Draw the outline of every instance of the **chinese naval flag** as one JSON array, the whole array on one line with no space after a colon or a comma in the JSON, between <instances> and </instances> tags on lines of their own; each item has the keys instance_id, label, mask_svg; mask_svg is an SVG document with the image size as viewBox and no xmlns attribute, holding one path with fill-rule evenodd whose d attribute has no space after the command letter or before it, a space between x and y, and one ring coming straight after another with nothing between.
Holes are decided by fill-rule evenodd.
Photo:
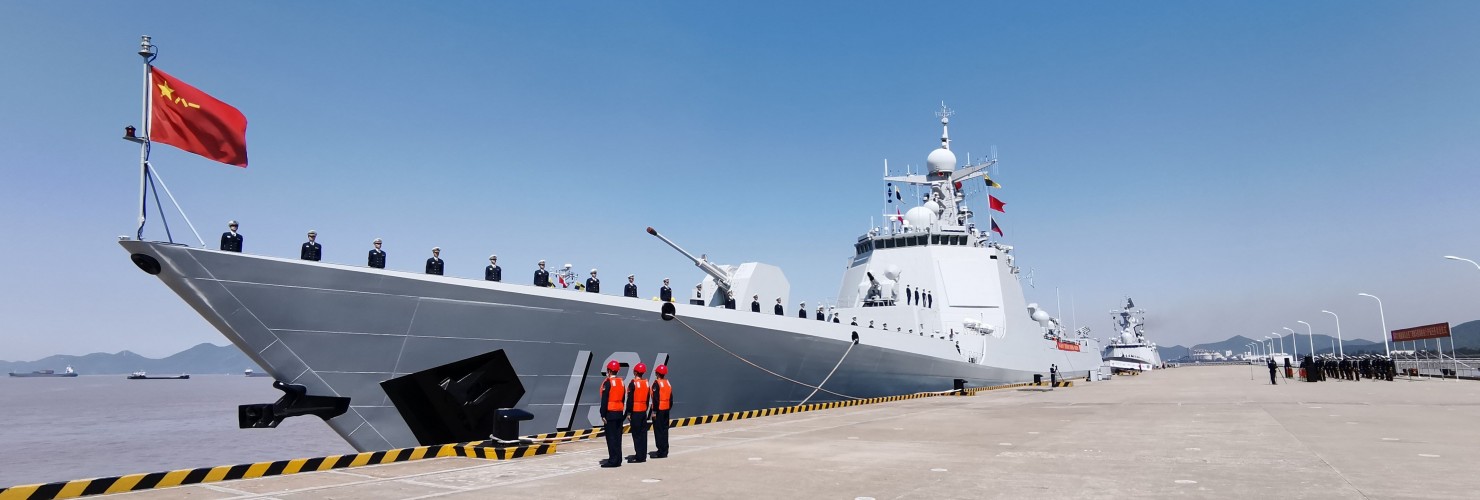
<instances>
[{"instance_id":1,"label":"chinese naval flag","mask_svg":"<svg viewBox=\"0 0 1480 500\"><path fill-rule=\"evenodd\" d=\"M235 108L151 66L152 90L149 140L168 144L215 161L242 167L247 167L247 157L245 136L247 121L243 114Z\"/></svg>"}]
</instances>

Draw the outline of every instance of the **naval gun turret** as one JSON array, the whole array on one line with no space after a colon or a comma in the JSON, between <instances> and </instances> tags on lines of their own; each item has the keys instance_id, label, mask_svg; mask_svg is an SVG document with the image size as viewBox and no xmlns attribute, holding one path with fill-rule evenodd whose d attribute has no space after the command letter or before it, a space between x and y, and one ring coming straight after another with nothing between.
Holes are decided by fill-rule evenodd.
<instances>
[{"instance_id":1,"label":"naval gun turret","mask_svg":"<svg viewBox=\"0 0 1480 500\"><path fill-rule=\"evenodd\" d=\"M718 265L710 262L705 258L694 256L649 226L646 231L686 257L707 275L696 289L713 292L699 298L705 305L723 307L727 296L732 293L735 297L737 309L748 310L752 300L759 301L763 312L770 313L778 297L790 313L795 314L790 308L789 295L789 283L780 269L772 265L754 262L743 263L738 266Z\"/></svg>"}]
</instances>

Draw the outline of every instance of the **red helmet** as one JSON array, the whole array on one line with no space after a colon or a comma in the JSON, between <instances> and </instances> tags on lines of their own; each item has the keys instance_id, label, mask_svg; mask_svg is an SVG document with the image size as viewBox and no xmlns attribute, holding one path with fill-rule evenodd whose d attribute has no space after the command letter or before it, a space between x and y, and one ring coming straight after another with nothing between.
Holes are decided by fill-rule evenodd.
<instances>
[{"instance_id":1,"label":"red helmet","mask_svg":"<svg viewBox=\"0 0 1480 500\"><path fill-rule=\"evenodd\" d=\"M608 372L613 373L619 371L621 366L619 362L614 359L607 364L607 368Z\"/></svg>"},{"instance_id":2,"label":"red helmet","mask_svg":"<svg viewBox=\"0 0 1480 500\"><path fill-rule=\"evenodd\" d=\"M645 373L647 369L646 364L639 362L633 368L634 373L640 375Z\"/></svg>"},{"instance_id":3,"label":"red helmet","mask_svg":"<svg viewBox=\"0 0 1480 500\"><path fill-rule=\"evenodd\" d=\"M668 371L666 365L658 365L655 370L655 374L667 376L666 375Z\"/></svg>"}]
</instances>

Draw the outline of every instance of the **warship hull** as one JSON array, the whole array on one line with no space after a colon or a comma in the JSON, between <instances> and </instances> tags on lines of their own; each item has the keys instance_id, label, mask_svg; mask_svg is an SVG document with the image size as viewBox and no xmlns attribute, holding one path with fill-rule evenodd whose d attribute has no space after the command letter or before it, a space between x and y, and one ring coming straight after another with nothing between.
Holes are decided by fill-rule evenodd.
<instances>
[{"instance_id":1,"label":"warship hull","mask_svg":"<svg viewBox=\"0 0 1480 500\"><path fill-rule=\"evenodd\" d=\"M1105 351L1103 361L1105 365L1117 370L1132 371L1149 371L1160 367L1161 361L1154 348L1149 346L1135 346L1109 345Z\"/></svg>"},{"instance_id":2,"label":"warship hull","mask_svg":"<svg viewBox=\"0 0 1480 500\"><path fill-rule=\"evenodd\" d=\"M958 378L971 387L1025 381L1056 363L1064 377L1083 376L1100 365L1095 351L1069 353L1052 349L1017 355L1019 369L967 362L954 342L827 322L693 305L675 304L675 318L665 321L659 301L218 251L155 242L122 241L137 266L157 276L214 327L276 380L306 387L308 394L349 398L349 411L327 420L329 426L360 451L434 444L414 429L417 412L381 383L500 350L521 387L510 407L526 410L535 417L521 428L524 434L599 426L595 406L605 362L669 364L675 386L673 418L811 403L951 389Z\"/></svg>"}]
</instances>

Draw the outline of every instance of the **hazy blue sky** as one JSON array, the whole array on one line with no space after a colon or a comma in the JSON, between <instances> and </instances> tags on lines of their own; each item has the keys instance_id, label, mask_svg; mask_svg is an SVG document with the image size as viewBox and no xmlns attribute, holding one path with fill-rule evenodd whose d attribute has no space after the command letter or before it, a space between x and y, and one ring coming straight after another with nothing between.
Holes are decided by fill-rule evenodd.
<instances>
[{"instance_id":1,"label":"hazy blue sky","mask_svg":"<svg viewBox=\"0 0 1480 500\"><path fill-rule=\"evenodd\" d=\"M1361 2L1244 2L390 2L0 2L0 45L7 54L0 91L0 261L11 264L0 280L0 360L125 349L156 356L222 337L162 284L130 265L115 236L132 233L137 191L137 147L118 138L124 125L139 124L139 34L151 34L160 48L159 68L241 109L249 119L250 168L231 168L161 145L153 162L212 246L229 218L241 220L248 252L293 257L307 229L317 229L329 262L361 263L373 237L385 238L391 268L419 270L432 245L442 247L449 274L475 278L493 251L512 280L524 281L538 259L602 269L609 285L634 271L648 296L664 275L685 289L702 275L642 230L650 225L717 262L772 262L787 271L796 301L834 297L853 240L881 210L881 163L921 165L940 135L934 112L942 99L953 108L953 148L979 156L998 146L1007 212L998 218L1023 267L1036 273L1028 298L1053 309L1055 287L1062 289L1063 316L1108 335L1110 311L1128 295L1147 310L1152 338L1165 346L1269 334L1303 319L1334 334L1326 308L1341 313L1344 336L1379 339L1378 311L1364 291L1384 298L1390 328L1480 318L1480 270L1441 255L1480 257L1480 172L1480 2ZM194 242L177 215L174 236Z\"/></svg>"}]
</instances>

